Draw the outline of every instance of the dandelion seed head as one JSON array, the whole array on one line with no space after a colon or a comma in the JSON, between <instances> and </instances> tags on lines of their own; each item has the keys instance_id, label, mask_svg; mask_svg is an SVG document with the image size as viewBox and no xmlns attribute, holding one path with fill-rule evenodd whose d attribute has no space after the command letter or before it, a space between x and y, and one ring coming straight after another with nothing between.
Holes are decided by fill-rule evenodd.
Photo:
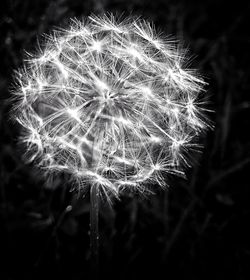
<instances>
[{"instance_id":1,"label":"dandelion seed head","mask_svg":"<svg viewBox=\"0 0 250 280\"><path fill-rule=\"evenodd\" d=\"M17 75L17 85L14 93L16 97L15 108L15 117L25 130L25 135L22 140L27 146L28 159L47 171L67 172L79 182L87 182L91 184L97 184L105 195L118 195L120 190L129 189L141 191L147 187L147 183L163 186L166 182L165 174L183 175L183 169L188 163L187 150L198 146L196 138L208 125L203 115L205 109L201 107L200 95L204 90L205 82L194 71L185 68L187 58L183 54L180 49L167 40L160 38L155 31L153 25L141 19L133 19L117 20L112 14L100 17L92 16L83 21L72 20L69 29L55 31L47 40L39 55L30 56L23 68Z\"/></svg>"}]
</instances>

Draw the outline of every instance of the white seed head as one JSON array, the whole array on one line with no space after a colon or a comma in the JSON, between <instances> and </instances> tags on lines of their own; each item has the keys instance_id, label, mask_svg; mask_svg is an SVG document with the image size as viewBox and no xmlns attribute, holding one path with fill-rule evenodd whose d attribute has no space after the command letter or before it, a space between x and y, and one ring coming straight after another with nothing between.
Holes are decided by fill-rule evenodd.
<instances>
[{"instance_id":1,"label":"white seed head","mask_svg":"<svg viewBox=\"0 0 250 280\"><path fill-rule=\"evenodd\" d=\"M46 39L45 45L39 55L29 57L24 67L17 75L15 117L25 129L23 140L27 146L27 155L36 165L49 171L61 171L70 173L78 182L86 182L90 184L98 184L105 195L113 194L117 196L120 190L131 189L142 191L147 188L148 183L162 185L168 182L162 177L164 173L183 175L183 166L188 164L187 153L189 147L193 148L199 146L196 142L196 136L208 126L202 114L204 109L200 107L199 97L205 83L193 70L185 69L186 58L177 45L159 37L150 23L141 19L128 18L122 21L117 21L113 15L106 15L102 17L91 16L84 21L73 20L68 30L58 30Z\"/></svg>"}]
</instances>

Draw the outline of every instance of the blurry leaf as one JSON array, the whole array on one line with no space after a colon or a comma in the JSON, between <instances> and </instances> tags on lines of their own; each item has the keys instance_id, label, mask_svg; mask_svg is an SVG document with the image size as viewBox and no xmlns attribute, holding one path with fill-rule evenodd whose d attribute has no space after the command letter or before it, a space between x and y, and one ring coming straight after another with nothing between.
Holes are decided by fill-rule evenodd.
<instances>
[{"instance_id":1,"label":"blurry leaf","mask_svg":"<svg viewBox=\"0 0 250 280\"><path fill-rule=\"evenodd\" d=\"M76 235L76 234L78 230L78 225L77 221L73 218L71 218L73 217L66 219L64 223L62 224L61 228L63 232L70 236L72 236Z\"/></svg>"},{"instance_id":2,"label":"blurry leaf","mask_svg":"<svg viewBox=\"0 0 250 280\"><path fill-rule=\"evenodd\" d=\"M225 194L218 194L220 193L216 194L216 197L217 201L218 201L223 204L229 206L230 206L234 205L234 201L233 200L229 195Z\"/></svg>"}]
</instances>

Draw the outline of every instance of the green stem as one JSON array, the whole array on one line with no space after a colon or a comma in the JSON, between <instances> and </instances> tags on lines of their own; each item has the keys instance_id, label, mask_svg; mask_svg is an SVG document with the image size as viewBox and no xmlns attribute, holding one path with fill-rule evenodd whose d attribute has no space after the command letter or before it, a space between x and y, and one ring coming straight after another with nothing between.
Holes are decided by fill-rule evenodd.
<instances>
[{"instance_id":1,"label":"green stem","mask_svg":"<svg viewBox=\"0 0 250 280\"><path fill-rule=\"evenodd\" d=\"M99 190L98 186L95 184L91 186L90 193L90 243L91 257L91 261L92 275L94 279L98 279L99 261L99 226L98 228L99 221L98 223L99 217Z\"/></svg>"}]
</instances>

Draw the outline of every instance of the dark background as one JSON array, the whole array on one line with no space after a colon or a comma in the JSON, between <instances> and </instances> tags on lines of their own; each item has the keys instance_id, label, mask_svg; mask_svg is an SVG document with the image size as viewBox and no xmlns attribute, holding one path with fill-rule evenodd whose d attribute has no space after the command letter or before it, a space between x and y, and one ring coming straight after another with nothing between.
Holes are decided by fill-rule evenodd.
<instances>
[{"instance_id":1,"label":"dark background","mask_svg":"<svg viewBox=\"0 0 250 280\"><path fill-rule=\"evenodd\" d=\"M250 31L250 14L249 5L236 1L231 2L215 0L207 1L137 0L105 0L101 1L85 0L10 0L1 2L0 13L0 212L0 279L89 279L90 265L89 238L89 196L71 192L65 175L50 180L22 161L22 151L17 144L19 129L14 123L8 120L8 112L11 106L8 100L13 71L21 65L24 54L23 50L32 51L39 35L49 32L55 26L64 26L71 17L79 17L88 15L92 12L112 11L126 15L137 14L155 22L157 28L184 40L185 44L195 56L191 66L199 68L206 78L209 98L211 102L210 108L216 110L210 117L215 125L215 129L202 138L204 149L202 156L196 157L194 167L187 171L187 179L171 178L169 191L158 191L147 199L134 195L123 195L120 201L114 201L112 210L104 201L100 210L100 240L101 278L132 279L141 279L151 275L158 279L160 274L162 279L208 279L250 279L250 188L249 184L250 166L250 140L249 136L250 98ZM73 204L73 209L66 208Z\"/></svg>"}]
</instances>

